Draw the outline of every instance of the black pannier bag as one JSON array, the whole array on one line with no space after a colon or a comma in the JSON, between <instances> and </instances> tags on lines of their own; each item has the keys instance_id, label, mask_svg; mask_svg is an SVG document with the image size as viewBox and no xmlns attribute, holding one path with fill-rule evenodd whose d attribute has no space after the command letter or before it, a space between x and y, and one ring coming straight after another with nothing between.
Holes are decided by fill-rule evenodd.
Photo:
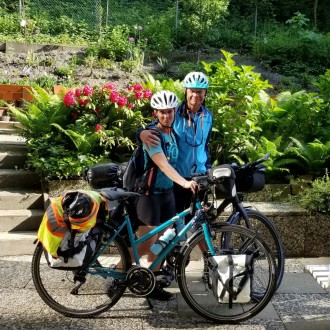
<instances>
[{"instance_id":1,"label":"black pannier bag","mask_svg":"<svg viewBox=\"0 0 330 330\"><path fill-rule=\"evenodd\" d=\"M122 180L123 170L120 164L112 163L102 163L94 165L93 167L85 169L84 178L93 189L100 189L110 187L122 187Z\"/></svg>"},{"instance_id":2,"label":"black pannier bag","mask_svg":"<svg viewBox=\"0 0 330 330\"><path fill-rule=\"evenodd\" d=\"M244 192L249 193L261 191L264 188L265 184L265 178L266 166L262 164L258 164L255 168L244 170L239 170L239 169L235 171L236 177L236 186L237 192Z\"/></svg>"}]
</instances>

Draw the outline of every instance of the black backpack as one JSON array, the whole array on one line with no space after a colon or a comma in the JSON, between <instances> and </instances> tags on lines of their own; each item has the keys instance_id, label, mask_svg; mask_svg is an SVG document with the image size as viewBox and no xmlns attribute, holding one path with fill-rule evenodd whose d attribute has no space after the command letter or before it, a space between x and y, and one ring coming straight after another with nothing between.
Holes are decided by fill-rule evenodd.
<instances>
[{"instance_id":1,"label":"black backpack","mask_svg":"<svg viewBox=\"0 0 330 330\"><path fill-rule=\"evenodd\" d=\"M143 194L147 191L152 190L154 185L158 168L156 164L152 160L148 155L148 159L146 169L144 167L144 154L143 145L142 143L137 146L132 155L130 159L124 172L123 179L123 187L129 191L136 192ZM167 158L167 150L165 145L165 141L163 135L157 127L153 127L160 132L159 136L161 140L161 145L164 153ZM149 179L147 184L147 180L143 180L141 179L144 174L146 179ZM152 175L152 178L149 177Z\"/></svg>"}]
</instances>

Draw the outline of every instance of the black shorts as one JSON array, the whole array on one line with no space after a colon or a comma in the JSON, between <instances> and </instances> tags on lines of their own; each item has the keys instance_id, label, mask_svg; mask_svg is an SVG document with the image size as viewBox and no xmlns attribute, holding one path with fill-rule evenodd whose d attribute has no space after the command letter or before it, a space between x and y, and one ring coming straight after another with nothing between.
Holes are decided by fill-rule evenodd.
<instances>
[{"instance_id":1,"label":"black shorts","mask_svg":"<svg viewBox=\"0 0 330 330\"><path fill-rule=\"evenodd\" d=\"M157 226L165 222L175 216L175 202L174 195L173 191L170 192L152 195L141 195L137 202L137 213L140 225Z\"/></svg>"}]
</instances>

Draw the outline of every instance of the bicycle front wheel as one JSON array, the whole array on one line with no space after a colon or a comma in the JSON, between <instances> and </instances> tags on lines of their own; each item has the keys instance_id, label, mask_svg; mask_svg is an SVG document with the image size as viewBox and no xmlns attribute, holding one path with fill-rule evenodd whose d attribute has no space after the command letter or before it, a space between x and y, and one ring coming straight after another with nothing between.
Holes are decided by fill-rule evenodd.
<instances>
[{"instance_id":1,"label":"bicycle front wheel","mask_svg":"<svg viewBox=\"0 0 330 330\"><path fill-rule=\"evenodd\" d=\"M246 210L248 221L243 218L242 214L239 214L228 223L244 226L257 232L266 241L272 252L274 256L276 265L276 288L278 289L282 281L284 273L285 263L285 254L283 245L279 234L276 228L274 223L267 217L263 214L255 210L249 209Z\"/></svg>"},{"instance_id":2,"label":"bicycle front wheel","mask_svg":"<svg viewBox=\"0 0 330 330\"><path fill-rule=\"evenodd\" d=\"M47 262L46 253L40 241L35 250L32 261L32 278L37 291L40 296L46 304L56 311L66 316L81 318L95 316L105 311L114 305L121 297L125 291L125 285L118 286L114 286L114 279L105 275L106 269L114 269L119 263L123 266L115 271L126 273L131 263L129 254L124 242L120 237L117 237L97 260L93 267L106 267L103 273L101 269L97 275L89 273L95 271L92 266L84 270L75 271L69 270L69 271L50 268Z\"/></svg>"},{"instance_id":3,"label":"bicycle front wheel","mask_svg":"<svg viewBox=\"0 0 330 330\"><path fill-rule=\"evenodd\" d=\"M250 295L245 302L237 302L233 301L233 304L221 300L210 283L210 269L206 266L210 257L210 251L203 251L199 248L205 244L203 231L193 237L178 259L177 268L178 282L181 293L188 305L198 314L205 318L218 323L237 323L250 318L257 314L267 305L275 291L276 286L275 267L274 259L266 243L254 232L240 226L225 224L220 224L212 227L212 244L216 252L214 256L221 256L230 253L233 255L249 255L253 256L253 265L249 285ZM230 236L230 245L226 245L226 250L221 245L221 238L225 235ZM257 300L254 295L259 293ZM187 266L187 260L191 261Z\"/></svg>"}]
</instances>

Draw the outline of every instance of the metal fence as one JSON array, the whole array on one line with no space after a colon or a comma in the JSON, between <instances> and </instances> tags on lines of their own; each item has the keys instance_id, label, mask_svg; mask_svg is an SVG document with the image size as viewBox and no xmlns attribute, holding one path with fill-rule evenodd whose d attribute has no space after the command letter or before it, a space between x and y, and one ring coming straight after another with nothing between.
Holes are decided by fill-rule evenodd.
<instances>
[{"instance_id":1,"label":"metal fence","mask_svg":"<svg viewBox=\"0 0 330 330\"><path fill-rule=\"evenodd\" d=\"M76 22L86 23L90 28L95 29L103 26L124 24L133 25L131 24L142 25L148 18L148 16L156 13L160 14L170 8L178 9L178 0L146 0L144 1L138 0L58 0L55 2L52 0L19 0L19 8L21 16L25 16L33 17L43 15L46 19L58 18L62 16L66 16Z\"/></svg>"}]
</instances>

